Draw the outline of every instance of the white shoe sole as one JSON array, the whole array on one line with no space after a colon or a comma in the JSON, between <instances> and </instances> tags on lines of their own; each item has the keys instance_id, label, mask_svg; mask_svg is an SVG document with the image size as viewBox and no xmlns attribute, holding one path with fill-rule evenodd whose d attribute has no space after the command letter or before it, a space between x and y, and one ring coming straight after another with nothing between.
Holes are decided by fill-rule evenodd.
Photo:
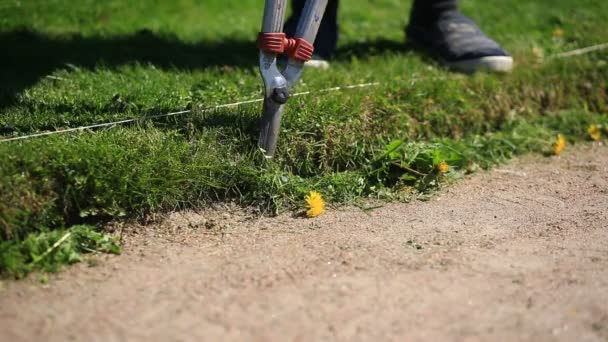
<instances>
[{"instance_id":1,"label":"white shoe sole","mask_svg":"<svg viewBox=\"0 0 608 342\"><path fill-rule=\"evenodd\" d=\"M510 72L513 68L513 58L509 56L488 56L475 59L466 60L455 62L444 62L445 65L454 70L470 74L478 71L502 73Z\"/></svg>"},{"instance_id":2,"label":"white shoe sole","mask_svg":"<svg viewBox=\"0 0 608 342\"><path fill-rule=\"evenodd\" d=\"M329 69L330 65L329 61L317 59L313 59L304 63L304 67L316 69L325 70Z\"/></svg>"}]
</instances>

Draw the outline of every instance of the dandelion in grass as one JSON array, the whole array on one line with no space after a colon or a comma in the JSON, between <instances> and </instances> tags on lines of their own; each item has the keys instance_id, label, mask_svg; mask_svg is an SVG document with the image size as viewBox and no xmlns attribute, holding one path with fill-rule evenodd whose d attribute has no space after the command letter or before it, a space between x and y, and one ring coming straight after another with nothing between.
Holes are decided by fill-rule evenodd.
<instances>
[{"instance_id":1,"label":"dandelion in grass","mask_svg":"<svg viewBox=\"0 0 608 342\"><path fill-rule=\"evenodd\" d=\"M437 169L439 173L447 173L449 170L449 165L445 161L441 161L437 166Z\"/></svg>"},{"instance_id":2,"label":"dandelion in grass","mask_svg":"<svg viewBox=\"0 0 608 342\"><path fill-rule=\"evenodd\" d=\"M323 199L321 194L315 191L311 191L305 198L307 205L308 209L305 214L309 217L316 217L324 213L325 206L325 202Z\"/></svg>"},{"instance_id":3,"label":"dandelion in grass","mask_svg":"<svg viewBox=\"0 0 608 342\"><path fill-rule=\"evenodd\" d=\"M555 37L560 37L564 36L564 30L560 28L557 28L552 31L552 36Z\"/></svg>"},{"instance_id":4,"label":"dandelion in grass","mask_svg":"<svg viewBox=\"0 0 608 342\"><path fill-rule=\"evenodd\" d=\"M600 128L596 125L592 125L588 128L587 132L588 132L590 138L595 141L599 141L601 138L601 132Z\"/></svg>"},{"instance_id":5,"label":"dandelion in grass","mask_svg":"<svg viewBox=\"0 0 608 342\"><path fill-rule=\"evenodd\" d=\"M553 145L552 150L554 155L558 155L562 153L566 146L566 141L565 137L561 134L559 134L558 133L557 138Z\"/></svg>"}]
</instances>

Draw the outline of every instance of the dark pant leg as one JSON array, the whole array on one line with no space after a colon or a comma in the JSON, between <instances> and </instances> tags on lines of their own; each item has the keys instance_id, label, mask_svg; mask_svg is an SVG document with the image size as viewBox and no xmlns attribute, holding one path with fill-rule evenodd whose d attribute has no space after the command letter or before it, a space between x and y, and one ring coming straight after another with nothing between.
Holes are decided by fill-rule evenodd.
<instances>
[{"instance_id":1,"label":"dark pant leg","mask_svg":"<svg viewBox=\"0 0 608 342\"><path fill-rule=\"evenodd\" d=\"M423 26L428 23L432 23L443 13L447 11L453 11L458 10L458 5L457 0L415 0L412 6L410 18L410 23Z\"/></svg>"},{"instance_id":2,"label":"dark pant leg","mask_svg":"<svg viewBox=\"0 0 608 342\"><path fill-rule=\"evenodd\" d=\"M337 17L339 0L329 0L325 14L320 25L318 34L314 44L315 48L315 54L320 56L325 59L329 58L336 48L338 37L338 28ZM292 0L292 14L286 22L284 30L288 36L292 37L295 33L302 9L303 10L306 0Z\"/></svg>"}]
</instances>

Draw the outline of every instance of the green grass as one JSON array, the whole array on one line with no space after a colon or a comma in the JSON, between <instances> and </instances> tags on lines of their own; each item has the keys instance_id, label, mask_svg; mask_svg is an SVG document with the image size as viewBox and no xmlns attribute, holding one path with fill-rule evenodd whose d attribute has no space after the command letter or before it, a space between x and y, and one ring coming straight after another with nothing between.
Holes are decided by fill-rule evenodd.
<instances>
[{"instance_id":1,"label":"green grass","mask_svg":"<svg viewBox=\"0 0 608 342\"><path fill-rule=\"evenodd\" d=\"M339 85L380 81L377 87L293 98L286 109L276 160L267 163L256 148L259 103L208 112L201 110L218 104L262 96L254 40L260 25L262 1L81 1L50 0L44 1L3 1L0 6L0 138L163 113L190 108L192 113L105 129L0 144L0 274L19 277L33 269L54 270L60 264L79 260L81 252L117 250L99 242L104 238L95 227L110 219L143 217L148 214L230 200L271 212L301 207L304 194L311 190L320 190L331 204L353 203L365 198L398 199L429 193L445 179L456 178L479 167L489 167L522 152L548 152L557 133L563 133L573 142L584 139L590 123L607 127L608 54L602 51L562 60L549 58L555 53L604 42L608 3L593 1L505 1L498 4L475 0L463 2L463 10L512 53L518 65L511 76L479 75L469 77L453 74L403 45L403 30L410 2L394 0L353 0L341 7L341 42L330 72L307 70L297 90L316 90ZM70 230L76 232L40 259L41 251L46 251ZM448 174L439 174L434 167L442 159L451 165ZM564 30L564 36L553 37L556 28Z\"/></svg>"}]
</instances>

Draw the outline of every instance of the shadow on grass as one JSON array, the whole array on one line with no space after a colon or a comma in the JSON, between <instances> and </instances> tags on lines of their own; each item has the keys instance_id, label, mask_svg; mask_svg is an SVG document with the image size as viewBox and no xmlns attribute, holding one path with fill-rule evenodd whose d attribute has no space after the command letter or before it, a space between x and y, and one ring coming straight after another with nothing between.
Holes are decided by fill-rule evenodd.
<instances>
[{"instance_id":1,"label":"shadow on grass","mask_svg":"<svg viewBox=\"0 0 608 342\"><path fill-rule=\"evenodd\" d=\"M0 45L3 49L0 59L0 109L15 102L18 93L37 82L41 78L59 68L63 68L68 64L83 68L91 69L100 64L110 67L114 67L132 62L149 63L160 68L190 70L227 65L243 67L252 67L256 62L255 42L230 39L219 41L190 44L179 41L176 37L161 37L148 30L142 30L133 35L110 38L92 37L83 37L77 34L67 36L51 37L25 29L0 33Z\"/></svg>"},{"instance_id":2,"label":"shadow on grass","mask_svg":"<svg viewBox=\"0 0 608 342\"><path fill-rule=\"evenodd\" d=\"M53 37L26 29L0 33L0 45L3 49L0 59L0 110L15 103L18 94L35 83L41 78L58 69L71 65L82 68L93 69L99 64L110 68L134 62L149 64L165 69L192 70L226 66L237 67L255 67L257 63L257 52L254 41L227 39L215 41L203 41L196 43L186 43L173 36L160 36L148 30L142 30L129 36L105 37L84 37L78 34L65 35ZM384 40L374 42L356 43L342 47L336 54L335 60L347 60L354 56L376 55L391 52L405 52L411 50L402 43Z\"/></svg>"},{"instance_id":3,"label":"shadow on grass","mask_svg":"<svg viewBox=\"0 0 608 342\"><path fill-rule=\"evenodd\" d=\"M354 57L360 58L368 56L373 56L391 53L403 53L403 54L418 50L412 45L399 41L389 40L383 39L373 41L352 43L339 48L336 53L335 60L340 61L347 61Z\"/></svg>"}]
</instances>

